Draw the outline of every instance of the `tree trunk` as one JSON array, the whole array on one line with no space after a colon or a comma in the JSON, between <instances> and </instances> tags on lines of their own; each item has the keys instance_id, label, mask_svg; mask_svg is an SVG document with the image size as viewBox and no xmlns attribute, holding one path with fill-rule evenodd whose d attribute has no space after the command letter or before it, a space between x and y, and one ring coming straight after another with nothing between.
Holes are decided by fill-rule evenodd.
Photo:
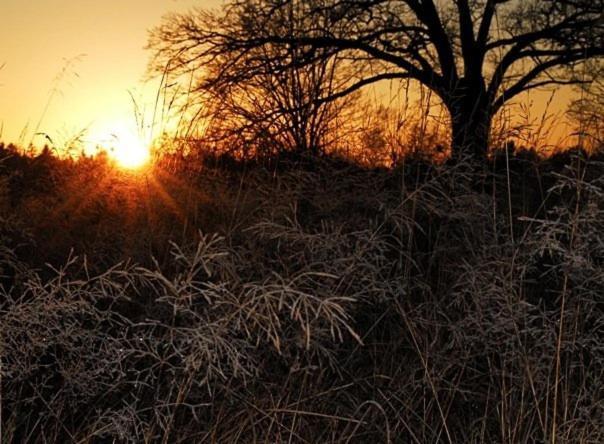
<instances>
[{"instance_id":1,"label":"tree trunk","mask_svg":"<svg viewBox=\"0 0 604 444\"><path fill-rule=\"evenodd\" d=\"M450 96L455 97L448 106L451 117L452 127L452 160L457 161L469 158L479 161L484 162L488 153L492 116L490 103L486 100L484 92L471 93L466 89L456 91Z\"/></svg>"}]
</instances>

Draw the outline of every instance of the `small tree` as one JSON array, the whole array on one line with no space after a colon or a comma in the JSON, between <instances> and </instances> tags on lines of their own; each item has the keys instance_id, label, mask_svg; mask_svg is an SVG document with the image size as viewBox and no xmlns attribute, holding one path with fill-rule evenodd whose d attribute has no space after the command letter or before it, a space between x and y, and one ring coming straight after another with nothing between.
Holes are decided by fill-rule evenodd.
<instances>
[{"instance_id":1,"label":"small tree","mask_svg":"<svg viewBox=\"0 0 604 444\"><path fill-rule=\"evenodd\" d=\"M220 18L202 11L187 16L173 15L152 35L151 46L160 50L152 69L165 74L180 76L192 73L195 80L192 90L188 91L186 106L196 103L199 107L194 118L206 123L205 140L231 151L237 151L241 154L273 154L284 151L317 155L334 146L337 132L335 127L344 110L351 111L356 96L351 94L336 100L321 100L333 95L339 85L343 84L341 62L337 55L323 54L309 63L304 58L304 50L296 45L268 44L250 48L235 58L230 52L195 55L195 50L184 50L177 44L166 44L184 30L194 28L233 30L241 26L246 26L243 14L234 21L230 18ZM295 17L291 16L270 23L273 33L287 33Z\"/></svg>"},{"instance_id":2,"label":"small tree","mask_svg":"<svg viewBox=\"0 0 604 444\"><path fill-rule=\"evenodd\" d=\"M604 151L604 63L594 63L587 67L590 71L594 80L590 85L583 85L579 91L579 98L572 102L569 109L569 115L574 122L577 128L580 146L595 151Z\"/></svg>"},{"instance_id":3,"label":"small tree","mask_svg":"<svg viewBox=\"0 0 604 444\"><path fill-rule=\"evenodd\" d=\"M468 153L481 159L486 155L492 118L504 104L525 91L549 85L575 84L582 81L568 74L570 69L583 61L604 56L604 0L269 0L231 0L221 13L209 14L198 12L174 16L157 29L151 43L160 59L171 60L180 68L196 69L221 58L234 67L242 60L247 61L238 73L227 69L205 76L205 84L227 84L255 76L266 68L264 59L254 56L254 51L264 47L272 48L275 63L281 67L298 68L338 55L347 61L348 77L338 88L317 100L322 103L345 96L367 85L387 79L413 79L430 88L439 96L451 115L453 156L459 157ZM299 55L294 60L289 55L293 47Z\"/></svg>"}]
</instances>

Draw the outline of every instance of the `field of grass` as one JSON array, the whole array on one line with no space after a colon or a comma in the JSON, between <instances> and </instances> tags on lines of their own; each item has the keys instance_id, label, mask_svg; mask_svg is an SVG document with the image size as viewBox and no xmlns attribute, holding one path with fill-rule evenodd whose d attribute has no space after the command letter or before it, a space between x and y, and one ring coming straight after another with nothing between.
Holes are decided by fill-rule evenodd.
<instances>
[{"instance_id":1,"label":"field of grass","mask_svg":"<svg viewBox=\"0 0 604 444\"><path fill-rule=\"evenodd\" d=\"M484 169L409 160L391 169L362 167L343 159L276 159L244 163L228 159L163 159L150 170L126 173L102 159L60 160L48 153L29 159L3 146L0 152L0 434L2 443L210 442L215 443L604 443L604 158L571 151L542 161L528 154L496 155Z\"/></svg>"}]
</instances>

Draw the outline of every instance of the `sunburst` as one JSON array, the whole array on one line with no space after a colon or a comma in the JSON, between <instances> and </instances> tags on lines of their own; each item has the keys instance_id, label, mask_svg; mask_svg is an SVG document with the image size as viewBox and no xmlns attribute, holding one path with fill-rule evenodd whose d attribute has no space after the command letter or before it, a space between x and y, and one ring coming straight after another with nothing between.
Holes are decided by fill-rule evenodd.
<instances>
[{"instance_id":1,"label":"sunburst","mask_svg":"<svg viewBox=\"0 0 604 444\"><path fill-rule=\"evenodd\" d=\"M144 138L132 131L122 130L112 134L113 142L110 151L110 155L120 167L127 169L140 169L149 163L150 159L150 148L149 144Z\"/></svg>"}]
</instances>

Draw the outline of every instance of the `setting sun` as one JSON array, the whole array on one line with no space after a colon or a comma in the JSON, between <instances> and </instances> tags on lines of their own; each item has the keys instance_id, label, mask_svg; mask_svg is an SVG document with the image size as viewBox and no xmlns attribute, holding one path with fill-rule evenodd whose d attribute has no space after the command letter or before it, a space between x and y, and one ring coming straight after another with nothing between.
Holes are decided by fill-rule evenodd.
<instances>
[{"instance_id":1,"label":"setting sun","mask_svg":"<svg viewBox=\"0 0 604 444\"><path fill-rule=\"evenodd\" d=\"M148 144L135 134L126 132L115 136L115 143L111 148L110 154L121 167L129 169L137 169L145 165L150 160L150 153Z\"/></svg>"},{"instance_id":2,"label":"setting sun","mask_svg":"<svg viewBox=\"0 0 604 444\"><path fill-rule=\"evenodd\" d=\"M100 149L107 152L110 158L114 160L119 166L125 169L138 169L146 165L150 159L150 143L147 138L134 128L129 125L120 122L109 124L102 130L91 135L89 144L91 152L95 152Z\"/></svg>"}]
</instances>

